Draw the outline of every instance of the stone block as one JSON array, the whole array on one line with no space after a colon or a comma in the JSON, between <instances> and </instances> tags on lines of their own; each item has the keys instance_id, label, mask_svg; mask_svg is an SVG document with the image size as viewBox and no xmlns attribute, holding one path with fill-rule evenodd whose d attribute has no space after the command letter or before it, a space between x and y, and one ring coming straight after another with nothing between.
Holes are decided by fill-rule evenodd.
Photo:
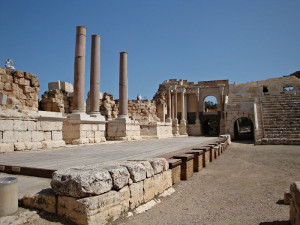
<instances>
[{"instance_id":1,"label":"stone block","mask_svg":"<svg viewBox=\"0 0 300 225\"><path fill-rule=\"evenodd\" d=\"M159 191L155 188L160 186L158 185L160 184L155 184L157 183L155 182L160 183L159 180L160 179L155 178L158 176L160 176L161 179L161 174L158 174L153 177L148 178L144 180L144 202L146 202L153 199L157 193Z\"/></svg>"},{"instance_id":2,"label":"stone block","mask_svg":"<svg viewBox=\"0 0 300 225\"><path fill-rule=\"evenodd\" d=\"M59 140L61 141L42 141L41 145L42 143L43 148L48 149L61 147L66 145L66 144L64 140Z\"/></svg>"},{"instance_id":3,"label":"stone block","mask_svg":"<svg viewBox=\"0 0 300 225\"><path fill-rule=\"evenodd\" d=\"M183 155L174 156L173 158L181 159L182 160L181 169L181 180L186 180L192 176L193 174L193 155L189 154L181 154Z\"/></svg>"},{"instance_id":4,"label":"stone block","mask_svg":"<svg viewBox=\"0 0 300 225\"><path fill-rule=\"evenodd\" d=\"M62 140L62 131L52 131L52 140L57 141Z\"/></svg>"},{"instance_id":5,"label":"stone block","mask_svg":"<svg viewBox=\"0 0 300 225\"><path fill-rule=\"evenodd\" d=\"M13 83L13 77L10 75L2 75L1 78L1 82L6 83Z\"/></svg>"},{"instance_id":6,"label":"stone block","mask_svg":"<svg viewBox=\"0 0 300 225\"><path fill-rule=\"evenodd\" d=\"M40 192L36 194L25 194L23 197L22 202L24 207L27 208L32 208L42 210L51 213L56 213L57 199L57 198L53 193L51 189L50 188L48 189L44 189Z\"/></svg>"},{"instance_id":7,"label":"stone block","mask_svg":"<svg viewBox=\"0 0 300 225\"><path fill-rule=\"evenodd\" d=\"M15 151L14 150L14 144L12 143L0 143L0 153L11 152Z\"/></svg>"},{"instance_id":8,"label":"stone block","mask_svg":"<svg viewBox=\"0 0 300 225\"><path fill-rule=\"evenodd\" d=\"M25 143L23 142L18 142L14 143L14 150L17 151L22 151L26 149Z\"/></svg>"},{"instance_id":9,"label":"stone block","mask_svg":"<svg viewBox=\"0 0 300 225\"><path fill-rule=\"evenodd\" d=\"M13 130L13 126L14 122L13 120L1 120L0 123L0 131L11 131Z\"/></svg>"},{"instance_id":10,"label":"stone block","mask_svg":"<svg viewBox=\"0 0 300 225\"><path fill-rule=\"evenodd\" d=\"M38 126L37 124L37 129L43 131L61 131L62 129L62 122L58 121L39 121Z\"/></svg>"},{"instance_id":11,"label":"stone block","mask_svg":"<svg viewBox=\"0 0 300 225\"><path fill-rule=\"evenodd\" d=\"M44 132L45 141L51 141L52 139L52 132L50 131L46 132Z\"/></svg>"},{"instance_id":12,"label":"stone block","mask_svg":"<svg viewBox=\"0 0 300 225\"><path fill-rule=\"evenodd\" d=\"M29 131L33 131L37 130L37 122L35 121L27 121L27 130Z\"/></svg>"},{"instance_id":13,"label":"stone block","mask_svg":"<svg viewBox=\"0 0 300 225\"><path fill-rule=\"evenodd\" d=\"M94 131L90 130L91 131L86 131L86 138L95 138L95 134Z\"/></svg>"},{"instance_id":14,"label":"stone block","mask_svg":"<svg viewBox=\"0 0 300 225\"><path fill-rule=\"evenodd\" d=\"M194 160L193 165L194 163L194 172L199 172L203 167L203 151L201 150L194 150L186 152L188 154L193 154L194 156Z\"/></svg>"},{"instance_id":15,"label":"stone block","mask_svg":"<svg viewBox=\"0 0 300 225\"><path fill-rule=\"evenodd\" d=\"M89 196L98 195L109 191L112 189L113 185L112 179L109 172L100 167L96 165L97 166L85 166L55 171L52 178L51 185L52 189L55 194L60 196L79 197L85 197Z\"/></svg>"},{"instance_id":16,"label":"stone block","mask_svg":"<svg viewBox=\"0 0 300 225\"><path fill-rule=\"evenodd\" d=\"M128 210L129 204L129 196L130 196L128 187L125 187L118 192L116 191L111 191L101 195L79 199L74 198L70 197L58 196L58 204L57 211L59 215L64 216L68 218L77 224L88 225L106 224L109 222L115 221L123 212Z\"/></svg>"},{"instance_id":17,"label":"stone block","mask_svg":"<svg viewBox=\"0 0 300 225\"><path fill-rule=\"evenodd\" d=\"M94 135L95 133L95 139L102 139L100 138L105 137L105 131L95 131Z\"/></svg>"},{"instance_id":18,"label":"stone block","mask_svg":"<svg viewBox=\"0 0 300 225\"><path fill-rule=\"evenodd\" d=\"M15 131L4 131L3 134L3 142L6 143L11 143L16 142L18 141L18 137Z\"/></svg>"},{"instance_id":19,"label":"stone block","mask_svg":"<svg viewBox=\"0 0 300 225\"><path fill-rule=\"evenodd\" d=\"M32 139L32 132L30 131L14 131L15 135L17 135L17 138L18 142L30 142Z\"/></svg>"},{"instance_id":20,"label":"stone block","mask_svg":"<svg viewBox=\"0 0 300 225\"><path fill-rule=\"evenodd\" d=\"M130 192L130 208L133 209L144 202L144 182L142 181L137 183L133 183L129 186Z\"/></svg>"},{"instance_id":21,"label":"stone block","mask_svg":"<svg viewBox=\"0 0 300 225\"><path fill-rule=\"evenodd\" d=\"M123 162L125 163L121 163L121 165L126 167L128 170L130 174L130 177L135 183L143 180L146 179L146 168L141 163L137 162Z\"/></svg>"},{"instance_id":22,"label":"stone block","mask_svg":"<svg viewBox=\"0 0 300 225\"><path fill-rule=\"evenodd\" d=\"M43 148L43 146L41 142L25 142L25 150L35 150Z\"/></svg>"},{"instance_id":23,"label":"stone block","mask_svg":"<svg viewBox=\"0 0 300 225\"><path fill-rule=\"evenodd\" d=\"M292 197L290 201L290 221L291 225L300 225L300 182L294 182L294 183L290 185L290 189L291 197Z\"/></svg>"},{"instance_id":24,"label":"stone block","mask_svg":"<svg viewBox=\"0 0 300 225\"><path fill-rule=\"evenodd\" d=\"M45 139L44 132L42 131L30 131L32 132L31 134L32 138L31 141L36 142L44 141Z\"/></svg>"},{"instance_id":25,"label":"stone block","mask_svg":"<svg viewBox=\"0 0 300 225\"><path fill-rule=\"evenodd\" d=\"M163 181L162 186L163 188L161 192L160 193L164 192L167 189L172 186L172 171L170 170L166 171L165 170L162 174L162 183Z\"/></svg>"},{"instance_id":26,"label":"stone block","mask_svg":"<svg viewBox=\"0 0 300 225\"><path fill-rule=\"evenodd\" d=\"M12 91L12 83L4 83L4 85L3 89L6 91Z\"/></svg>"},{"instance_id":27,"label":"stone block","mask_svg":"<svg viewBox=\"0 0 300 225\"><path fill-rule=\"evenodd\" d=\"M113 185L112 188L118 190L122 188L128 184L129 184L130 174L128 170L125 166L115 165L111 165L113 166L104 166L103 169L108 170L111 176Z\"/></svg>"},{"instance_id":28,"label":"stone block","mask_svg":"<svg viewBox=\"0 0 300 225\"><path fill-rule=\"evenodd\" d=\"M128 160L130 161L134 161L132 162L136 161L140 163L145 167L146 171L146 177L148 178L154 176L154 170L149 161L143 160Z\"/></svg>"}]
</instances>

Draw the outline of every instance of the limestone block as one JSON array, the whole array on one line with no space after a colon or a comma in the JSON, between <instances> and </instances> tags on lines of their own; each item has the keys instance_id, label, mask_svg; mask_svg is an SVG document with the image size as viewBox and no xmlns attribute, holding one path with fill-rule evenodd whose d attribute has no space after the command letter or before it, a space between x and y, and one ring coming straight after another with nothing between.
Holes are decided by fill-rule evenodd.
<instances>
[{"instance_id":1,"label":"limestone block","mask_svg":"<svg viewBox=\"0 0 300 225\"><path fill-rule=\"evenodd\" d=\"M87 138L79 138L81 139L76 139L71 141L71 142L73 145L86 144L91 143L88 141L91 141Z\"/></svg>"},{"instance_id":2,"label":"limestone block","mask_svg":"<svg viewBox=\"0 0 300 225\"><path fill-rule=\"evenodd\" d=\"M30 142L32 139L32 132L30 131L23 131L17 132L19 131L14 131L14 132L17 137L18 142Z\"/></svg>"},{"instance_id":3,"label":"limestone block","mask_svg":"<svg viewBox=\"0 0 300 225\"><path fill-rule=\"evenodd\" d=\"M68 218L77 224L87 225L85 224L93 225L106 224L119 218L122 212L127 211L129 206L129 198L130 196L128 187L125 187L118 192L116 191L110 191L104 194L98 196L88 197L80 199L69 197L59 196L58 199L57 213Z\"/></svg>"},{"instance_id":4,"label":"limestone block","mask_svg":"<svg viewBox=\"0 0 300 225\"><path fill-rule=\"evenodd\" d=\"M61 170L54 172L52 177L51 186L55 194L60 196L79 197L83 197L102 194L112 189L113 185L112 179L109 172L97 166L92 166L88 167L81 166L83 167L72 168Z\"/></svg>"},{"instance_id":5,"label":"limestone block","mask_svg":"<svg viewBox=\"0 0 300 225\"><path fill-rule=\"evenodd\" d=\"M52 132L50 131L46 132L44 132L44 135L45 141L51 141L52 139Z\"/></svg>"},{"instance_id":6,"label":"limestone block","mask_svg":"<svg viewBox=\"0 0 300 225\"><path fill-rule=\"evenodd\" d=\"M12 83L13 81L13 77L10 75L2 75L1 80L1 82L6 83Z\"/></svg>"},{"instance_id":7,"label":"limestone block","mask_svg":"<svg viewBox=\"0 0 300 225\"><path fill-rule=\"evenodd\" d=\"M12 143L0 143L0 153L11 152L15 151L14 150L14 144Z\"/></svg>"},{"instance_id":8,"label":"limestone block","mask_svg":"<svg viewBox=\"0 0 300 225\"><path fill-rule=\"evenodd\" d=\"M43 146L41 142L25 142L25 150L35 150L43 148Z\"/></svg>"},{"instance_id":9,"label":"limestone block","mask_svg":"<svg viewBox=\"0 0 300 225\"><path fill-rule=\"evenodd\" d=\"M56 213L57 198L53 193L51 189L50 188L48 189L44 189L40 192L36 194L25 194L23 197L22 202L24 207L32 209L30 208L39 209L48 212L52 213Z\"/></svg>"},{"instance_id":10,"label":"limestone block","mask_svg":"<svg viewBox=\"0 0 300 225\"><path fill-rule=\"evenodd\" d=\"M94 135L95 133L95 139L100 139L105 136L105 131L95 131Z\"/></svg>"},{"instance_id":11,"label":"limestone block","mask_svg":"<svg viewBox=\"0 0 300 225\"><path fill-rule=\"evenodd\" d=\"M18 142L14 143L14 150L17 151L22 151L26 149L25 143L23 142Z\"/></svg>"},{"instance_id":12,"label":"limestone block","mask_svg":"<svg viewBox=\"0 0 300 225\"><path fill-rule=\"evenodd\" d=\"M4 83L2 82L0 82L0 90L3 90L4 86Z\"/></svg>"},{"instance_id":13,"label":"limestone block","mask_svg":"<svg viewBox=\"0 0 300 225\"><path fill-rule=\"evenodd\" d=\"M162 192L159 193L161 193L167 189L172 186L172 171L170 170L166 171L165 170L162 174L162 180L163 182L161 186L163 187L163 188Z\"/></svg>"},{"instance_id":14,"label":"limestone block","mask_svg":"<svg viewBox=\"0 0 300 225\"><path fill-rule=\"evenodd\" d=\"M95 134L94 131L90 130L91 131L86 131L86 138L95 138Z\"/></svg>"},{"instance_id":15,"label":"limestone block","mask_svg":"<svg viewBox=\"0 0 300 225\"><path fill-rule=\"evenodd\" d=\"M29 131L33 131L37 130L37 122L35 121L27 121L27 130Z\"/></svg>"},{"instance_id":16,"label":"limestone block","mask_svg":"<svg viewBox=\"0 0 300 225\"><path fill-rule=\"evenodd\" d=\"M181 179L181 166L179 166L181 165L177 166L171 169L172 173L172 184L175 184L180 183Z\"/></svg>"},{"instance_id":17,"label":"limestone block","mask_svg":"<svg viewBox=\"0 0 300 225\"><path fill-rule=\"evenodd\" d=\"M136 160L128 160L131 161L137 161L143 165L145 167L146 171L146 176L147 178L155 176L154 175L154 170L150 163L151 162L144 160L146 161Z\"/></svg>"},{"instance_id":18,"label":"limestone block","mask_svg":"<svg viewBox=\"0 0 300 225\"><path fill-rule=\"evenodd\" d=\"M21 78L25 77L24 76L24 73L21 71L14 71L13 75L16 77Z\"/></svg>"},{"instance_id":19,"label":"limestone block","mask_svg":"<svg viewBox=\"0 0 300 225\"><path fill-rule=\"evenodd\" d=\"M130 177L135 183L143 180L146 179L146 168L141 163L137 162L125 162L121 164L121 165L126 167L128 170L130 174Z\"/></svg>"},{"instance_id":20,"label":"limestone block","mask_svg":"<svg viewBox=\"0 0 300 225\"><path fill-rule=\"evenodd\" d=\"M0 123L0 131L11 131L13 130L13 126L14 122L13 120L1 120Z\"/></svg>"},{"instance_id":21,"label":"limestone block","mask_svg":"<svg viewBox=\"0 0 300 225\"><path fill-rule=\"evenodd\" d=\"M32 137L31 141L36 142L44 141L45 139L44 132L42 131L31 131L31 135Z\"/></svg>"},{"instance_id":22,"label":"limestone block","mask_svg":"<svg viewBox=\"0 0 300 225\"><path fill-rule=\"evenodd\" d=\"M16 142L18 141L18 137L16 133L18 132L12 131L4 131L3 134L3 142L6 143L11 143Z\"/></svg>"},{"instance_id":23,"label":"limestone block","mask_svg":"<svg viewBox=\"0 0 300 225\"><path fill-rule=\"evenodd\" d=\"M158 182L162 179L158 179L156 178L159 177L161 178L161 174L158 174L153 177L148 178L144 180L144 202L146 202L154 198L158 191L156 188L157 187L159 187L160 182ZM155 183L157 182L158 184Z\"/></svg>"},{"instance_id":24,"label":"limestone block","mask_svg":"<svg viewBox=\"0 0 300 225\"><path fill-rule=\"evenodd\" d=\"M64 140L60 140L58 141L42 141L42 143L41 143L43 148L48 149L60 147L65 146L65 144L66 144Z\"/></svg>"},{"instance_id":25,"label":"limestone block","mask_svg":"<svg viewBox=\"0 0 300 225\"><path fill-rule=\"evenodd\" d=\"M52 131L52 140L56 141L61 140L62 140L62 131Z\"/></svg>"},{"instance_id":26,"label":"limestone block","mask_svg":"<svg viewBox=\"0 0 300 225\"><path fill-rule=\"evenodd\" d=\"M39 121L37 127L38 130L47 131L61 131L62 129L62 122L60 121Z\"/></svg>"},{"instance_id":27,"label":"limestone block","mask_svg":"<svg viewBox=\"0 0 300 225\"><path fill-rule=\"evenodd\" d=\"M290 201L290 223L293 225L300 225L300 182L294 182L294 183L290 185L290 192L292 197Z\"/></svg>"},{"instance_id":28,"label":"limestone block","mask_svg":"<svg viewBox=\"0 0 300 225\"><path fill-rule=\"evenodd\" d=\"M104 166L103 169L108 170L109 174L110 173L112 180L113 186L112 188L118 190L122 188L128 184L129 184L130 174L128 170L125 166L115 165L111 165L113 166Z\"/></svg>"},{"instance_id":29,"label":"limestone block","mask_svg":"<svg viewBox=\"0 0 300 225\"><path fill-rule=\"evenodd\" d=\"M144 202L144 182L142 181L137 183L133 183L129 186L130 192L130 208L133 209Z\"/></svg>"},{"instance_id":30,"label":"limestone block","mask_svg":"<svg viewBox=\"0 0 300 225\"><path fill-rule=\"evenodd\" d=\"M4 83L4 88L2 88L6 91L12 91L12 83Z\"/></svg>"}]
</instances>

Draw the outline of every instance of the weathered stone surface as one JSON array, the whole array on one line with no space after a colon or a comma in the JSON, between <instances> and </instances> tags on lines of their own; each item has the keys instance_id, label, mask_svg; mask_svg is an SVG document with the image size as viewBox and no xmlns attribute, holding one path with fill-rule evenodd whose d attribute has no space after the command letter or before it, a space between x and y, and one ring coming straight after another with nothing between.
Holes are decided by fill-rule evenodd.
<instances>
[{"instance_id":1,"label":"weathered stone surface","mask_svg":"<svg viewBox=\"0 0 300 225\"><path fill-rule=\"evenodd\" d=\"M55 194L61 196L79 197L83 197L97 195L107 192L113 187L113 182L109 172L105 170L98 166L93 167L91 166L89 167L83 167L71 168L63 170L59 170L53 173L52 181L51 182L51 186Z\"/></svg>"},{"instance_id":2,"label":"weathered stone surface","mask_svg":"<svg viewBox=\"0 0 300 225\"><path fill-rule=\"evenodd\" d=\"M13 152L14 150L14 144L12 143L0 143L0 153L9 152Z\"/></svg>"},{"instance_id":3,"label":"weathered stone surface","mask_svg":"<svg viewBox=\"0 0 300 225\"><path fill-rule=\"evenodd\" d=\"M69 197L58 197L58 214L66 217L78 224L87 224L91 225L104 224L108 223L110 221L115 221L120 216L122 212L128 210L129 206L129 200L130 196L129 189L127 186L119 191L111 191L98 196L88 197L80 199Z\"/></svg>"},{"instance_id":4,"label":"weathered stone surface","mask_svg":"<svg viewBox=\"0 0 300 225\"><path fill-rule=\"evenodd\" d=\"M293 225L300 225L300 182L294 182L294 183L290 185L290 192L292 197L290 200L290 223Z\"/></svg>"},{"instance_id":5,"label":"weathered stone surface","mask_svg":"<svg viewBox=\"0 0 300 225\"><path fill-rule=\"evenodd\" d=\"M32 208L44 210L44 211L52 213L56 213L57 198L53 193L51 189L45 189L40 192L36 194L25 194L22 200L23 206L26 208Z\"/></svg>"},{"instance_id":6,"label":"weathered stone surface","mask_svg":"<svg viewBox=\"0 0 300 225\"><path fill-rule=\"evenodd\" d=\"M130 208L133 209L139 205L144 202L144 182L142 181L137 183L133 183L129 186L130 192Z\"/></svg>"},{"instance_id":7,"label":"weathered stone surface","mask_svg":"<svg viewBox=\"0 0 300 225\"><path fill-rule=\"evenodd\" d=\"M117 189L117 190L122 188L128 184L129 184L130 174L128 170L125 166L116 165L114 166L105 166L102 168L108 170L111 176L113 183L113 189Z\"/></svg>"},{"instance_id":8,"label":"weathered stone surface","mask_svg":"<svg viewBox=\"0 0 300 225\"><path fill-rule=\"evenodd\" d=\"M119 164L125 166L128 170L130 174L130 177L135 183L143 180L146 179L146 168L141 163L137 162L123 162Z\"/></svg>"}]
</instances>

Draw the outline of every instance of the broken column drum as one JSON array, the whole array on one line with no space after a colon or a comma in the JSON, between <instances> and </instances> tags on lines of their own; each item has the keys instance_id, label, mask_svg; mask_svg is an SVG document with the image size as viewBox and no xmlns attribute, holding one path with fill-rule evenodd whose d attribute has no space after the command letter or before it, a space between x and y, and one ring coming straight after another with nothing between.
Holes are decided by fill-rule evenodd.
<instances>
[{"instance_id":1,"label":"broken column drum","mask_svg":"<svg viewBox=\"0 0 300 225\"><path fill-rule=\"evenodd\" d=\"M127 73L127 52L120 52L120 63L119 82L119 117L123 118L128 117L128 92Z\"/></svg>"},{"instance_id":2,"label":"broken column drum","mask_svg":"<svg viewBox=\"0 0 300 225\"><path fill-rule=\"evenodd\" d=\"M82 26L77 26L76 29L76 41L75 52L74 73L74 108L73 113L84 113L85 111L84 101L85 83L85 63L86 41L86 27Z\"/></svg>"},{"instance_id":3,"label":"broken column drum","mask_svg":"<svg viewBox=\"0 0 300 225\"><path fill-rule=\"evenodd\" d=\"M100 82L100 36L98 35L92 35L91 59L90 83L90 114L99 114L99 102Z\"/></svg>"}]
</instances>

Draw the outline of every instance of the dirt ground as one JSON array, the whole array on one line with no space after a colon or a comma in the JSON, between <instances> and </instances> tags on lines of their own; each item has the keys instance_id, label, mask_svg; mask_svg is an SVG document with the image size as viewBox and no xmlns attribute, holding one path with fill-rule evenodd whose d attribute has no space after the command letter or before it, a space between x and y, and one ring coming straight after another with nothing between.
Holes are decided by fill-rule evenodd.
<instances>
[{"instance_id":1,"label":"dirt ground","mask_svg":"<svg viewBox=\"0 0 300 225\"><path fill-rule=\"evenodd\" d=\"M146 212L129 217L124 216L112 224L117 225L127 225L178 224L182 225L186 224L217 225L252 225L256 224L263 225L285 225L289 224L289 206L283 204L283 192L289 188L291 182L300 181L300 146L254 146L253 144L241 143L232 143L223 154L206 168L195 174L187 181L183 181L179 184L172 187L177 191L169 197L162 198L160 203ZM35 216L23 224L42 225L72 224L66 221L54 216L50 214L43 213Z\"/></svg>"}]
</instances>

